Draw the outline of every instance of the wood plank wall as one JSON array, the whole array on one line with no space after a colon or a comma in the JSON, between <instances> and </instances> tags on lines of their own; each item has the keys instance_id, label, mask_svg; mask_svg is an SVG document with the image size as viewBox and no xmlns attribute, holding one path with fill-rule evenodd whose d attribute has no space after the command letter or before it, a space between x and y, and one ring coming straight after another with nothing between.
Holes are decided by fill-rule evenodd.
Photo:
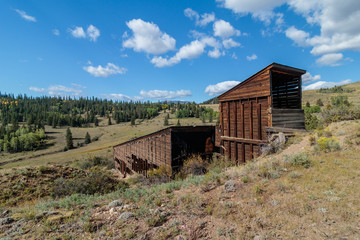
<instances>
[{"instance_id":1,"label":"wood plank wall","mask_svg":"<svg viewBox=\"0 0 360 240\"><path fill-rule=\"evenodd\" d=\"M122 168L123 163L127 169L136 171L145 175L146 175L148 170L154 166L167 166L171 167L171 129L166 129L168 130L161 131L126 143L118 146L114 146L114 156L115 162L118 161L119 170L124 174L126 169ZM145 164L140 164L145 161Z\"/></svg>"},{"instance_id":2,"label":"wood plank wall","mask_svg":"<svg viewBox=\"0 0 360 240\"><path fill-rule=\"evenodd\" d=\"M259 145L267 141L267 134L264 128L268 126L268 97L261 97L257 98L253 98L230 101L224 101L220 103L222 135L221 139L224 147L223 151L230 159L238 161L240 163L251 159L259 154Z\"/></svg>"}]
</instances>

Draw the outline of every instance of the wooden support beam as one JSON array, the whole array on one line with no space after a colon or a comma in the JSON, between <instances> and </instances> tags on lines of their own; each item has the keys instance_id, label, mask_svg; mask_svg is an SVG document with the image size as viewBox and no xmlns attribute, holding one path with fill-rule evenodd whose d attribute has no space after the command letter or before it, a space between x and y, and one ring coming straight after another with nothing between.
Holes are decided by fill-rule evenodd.
<instances>
[{"instance_id":1,"label":"wooden support beam","mask_svg":"<svg viewBox=\"0 0 360 240\"><path fill-rule=\"evenodd\" d=\"M260 139L261 141L262 137L262 131L261 124L262 126L261 119L261 104L258 104L257 107L257 114L258 124L257 122L258 126L258 139Z\"/></svg>"},{"instance_id":2,"label":"wooden support beam","mask_svg":"<svg viewBox=\"0 0 360 240\"><path fill-rule=\"evenodd\" d=\"M244 105L242 102L240 106L241 106L241 137L244 138L245 138L245 127L244 129L245 124L244 121L245 123L244 118Z\"/></svg>"},{"instance_id":3,"label":"wooden support beam","mask_svg":"<svg viewBox=\"0 0 360 240\"><path fill-rule=\"evenodd\" d=\"M231 124L230 123L230 102L227 102L227 113L228 119L227 117L228 121L227 123L228 127L228 135L226 135L230 137L231 136L230 131Z\"/></svg>"},{"instance_id":4,"label":"wooden support beam","mask_svg":"<svg viewBox=\"0 0 360 240\"><path fill-rule=\"evenodd\" d=\"M238 134L237 133L237 101L234 101L234 108L235 122L235 128L234 126L235 130L235 136L236 138Z\"/></svg>"},{"instance_id":5,"label":"wooden support beam","mask_svg":"<svg viewBox=\"0 0 360 240\"><path fill-rule=\"evenodd\" d=\"M253 139L253 105L251 100L250 102L250 107L249 105L250 111L249 109L250 113L249 116L250 120L249 118L250 130L250 138Z\"/></svg>"},{"instance_id":6,"label":"wooden support beam","mask_svg":"<svg viewBox=\"0 0 360 240\"><path fill-rule=\"evenodd\" d=\"M225 136L221 136L221 139L226 141L230 141L243 143L247 143L258 144L267 143L267 140L250 139L248 138L238 138Z\"/></svg>"}]
</instances>

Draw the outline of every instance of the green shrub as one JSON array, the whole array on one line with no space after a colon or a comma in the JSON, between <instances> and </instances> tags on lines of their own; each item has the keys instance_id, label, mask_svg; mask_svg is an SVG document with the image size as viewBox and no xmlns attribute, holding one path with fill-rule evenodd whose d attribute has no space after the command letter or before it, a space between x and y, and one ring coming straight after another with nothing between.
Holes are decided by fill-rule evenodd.
<instances>
[{"instance_id":1,"label":"green shrub","mask_svg":"<svg viewBox=\"0 0 360 240\"><path fill-rule=\"evenodd\" d=\"M84 160L77 163L77 166L82 169L86 170L96 166L103 166L108 168L106 169L113 169L114 167L114 161L111 159L110 159L103 157L98 156L94 156Z\"/></svg>"},{"instance_id":2,"label":"green shrub","mask_svg":"<svg viewBox=\"0 0 360 240\"><path fill-rule=\"evenodd\" d=\"M68 196L76 193L81 194L93 194L98 193L102 194L111 192L117 190L122 189L126 189L129 185L122 181L119 182L111 177L109 173L99 168L95 167L90 169L89 173L84 177L80 177L69 179L59 178L55 180L52 188L50 192L53 197L57 197Z\"/></svg>"},{"instance_id":3,"label":"green shrub","mask_svg":"<svg viewBox=\"0 0 360 240\"><path fill-rule=\"evenodd\" d=\"M304 153L299 153L301 154L291 155L292 156L286 155L285 158L285 162L289 162L291 165L296 166L302 166L306 168L308 168L312 166L312 164L311 160L310 160L308 155Z\"/></svg>"},{"instance_id":4,"label":"green shrub","mask_svg":"<svg viewBox=\"0 0 360 240\"><path fill-rule=\"evenodd\" d=\"M340 146L338 141L336 138L332 137L331 138L325 137L320 137L317 141L316 150L324 151L325 152L329 152L336 151L340 150Z\"/></svg>"}]
</instances>

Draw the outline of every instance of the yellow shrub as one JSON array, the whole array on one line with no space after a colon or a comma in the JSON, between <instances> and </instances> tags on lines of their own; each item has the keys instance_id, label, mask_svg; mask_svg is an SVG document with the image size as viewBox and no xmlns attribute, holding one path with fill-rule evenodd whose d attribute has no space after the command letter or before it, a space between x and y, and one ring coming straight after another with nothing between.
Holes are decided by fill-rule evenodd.
<instances>
[{"instance_id":1,"label":"yellow shrub","mask_svg":"<svg viewBox=\"0 0 360 240\"><path fill-rule=\"evenodd\" d=\"M335 150L340 150L340 146L338 140L336 138L332 137L331 138L325 137L320 137L317 141L317 148L322 151L326 152L337 151Z\"/></svg>"}]
</instances>

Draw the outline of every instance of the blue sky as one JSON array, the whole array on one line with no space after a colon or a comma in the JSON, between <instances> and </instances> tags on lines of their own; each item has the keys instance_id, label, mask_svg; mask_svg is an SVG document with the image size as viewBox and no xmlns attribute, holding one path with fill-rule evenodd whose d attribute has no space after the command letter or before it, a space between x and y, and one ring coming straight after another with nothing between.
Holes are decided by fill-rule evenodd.
<instances>
[{"instance_id":1,"label":"blue sky","mask_svg":"<svg viewBox=\"0 0 360 240\"><path fill-rule=\"evenodd\" d=\"M314 89L359 81L360 19L360 0L336 0L242 0L152 1L148 0L100 1L5 1L1 2L0 14L1 18L0 25L0 92L38 96L46 95L75 96L92 96L117 100L180 100L201 102L222 93L273 62L300 68L307 70L307 74L303 77L304 89Z\"/></svg>"}]
</instances>

